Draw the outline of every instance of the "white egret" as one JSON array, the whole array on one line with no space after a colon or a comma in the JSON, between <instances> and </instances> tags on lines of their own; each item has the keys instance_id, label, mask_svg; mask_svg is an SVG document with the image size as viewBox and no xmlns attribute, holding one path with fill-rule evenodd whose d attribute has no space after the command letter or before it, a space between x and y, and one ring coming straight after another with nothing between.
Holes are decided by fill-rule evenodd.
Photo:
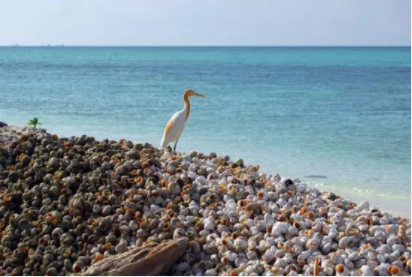
<instances>
[{"instance_id":1,"label":"white egret","mask_svg":"<svg viewBox=\"0 0 412 277\"><path fill-rule=\"evenodd\" d=\"M205 97L205 96L190 89L187 89L183 95L184 107L182 110L175 113L168 122L165 128L163 137L161 143L161 147L164 148L168 146L170 142L175 142L174 146L173 151L175 151L177 143L184 129L187 120L190 114L190 103L189 98L194 96L201 97Z\"/></svg>"}]
</instances>

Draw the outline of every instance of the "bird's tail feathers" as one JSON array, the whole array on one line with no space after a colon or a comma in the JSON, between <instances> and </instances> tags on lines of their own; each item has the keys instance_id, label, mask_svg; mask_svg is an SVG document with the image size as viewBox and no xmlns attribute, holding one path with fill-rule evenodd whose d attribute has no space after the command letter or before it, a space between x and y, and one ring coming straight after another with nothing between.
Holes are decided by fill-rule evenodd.
<instances>
[{"instance_id":1,"label":"bird's tail feathers","mask_svg":"<svg viewBox=\"0 0 412 277\"><path fill-rule=\"evenodd\" d=\"M164 137L161 141L160 145L161 149L165 149L167 145L165 142Z\"/></svg>"}]
</instances>

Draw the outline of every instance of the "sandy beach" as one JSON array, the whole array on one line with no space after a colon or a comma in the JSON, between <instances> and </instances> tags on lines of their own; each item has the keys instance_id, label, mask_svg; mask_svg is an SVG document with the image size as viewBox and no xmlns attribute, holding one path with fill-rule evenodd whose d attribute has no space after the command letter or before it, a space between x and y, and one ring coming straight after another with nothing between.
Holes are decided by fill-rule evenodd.
<instances>
[{"instance_id":1,"label":"sandy beach","mask_svg":"<svg viewBox=\"0 0 412 277\"><path fill-rule=\"evenodd\" d=\"M411 203L408 199L395 199L382 196L368 195L367 200L371 207L376 207L387 213L391 214L395 216L401 216L407 218L409 221L411 218L411 211L410 207ZM351 192L346 189L341 189L335 188L333 191L338 194L345 198L349 199L357 203L360 203L366 200L358 194ZM326 189L322 186L317 186L313 181L307 185L318 188L321 192Z\"/></svg>"},{"instance_id":2,"label":"sandy beach","mask_svg":"<svg viewBox=\"0 0 412 277\"><path fill-rule=\"evenodd\" d=\"M231 161L229 156L220 157L213 153L172 153L170 149L160 150L149 144L135 144L130 141L98 141L88 136L65 138L50 134L44 130L25 127L3 127L0 131L1 246L0 274L46 275L83 273L94 263L144 245L183 238L189 239L189 246L181 258L175 262L167 274L180 275L350 275L410 275L411 223L405 218L391 215L365 202L348 200L332 192L323 192L296 179L262 173L258 166L246 165L243 160Z\"/></svg>"}]
</instances>

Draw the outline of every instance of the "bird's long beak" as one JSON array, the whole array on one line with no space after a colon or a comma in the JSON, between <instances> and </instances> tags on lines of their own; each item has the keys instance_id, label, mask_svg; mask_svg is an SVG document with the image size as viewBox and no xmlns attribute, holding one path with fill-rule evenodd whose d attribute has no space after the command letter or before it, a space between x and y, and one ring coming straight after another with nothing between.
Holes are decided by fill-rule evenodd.
<instances>
[{"instance_id":1,"label":"bird's long beak","mask_svg":"<svg viewBox=\"0 0 412 277\"><path fill-rule=\"evenodd\" d=\"M194 96L202 97L206 97L202 94L194 92Z\"/></svg>"}]
</instances>

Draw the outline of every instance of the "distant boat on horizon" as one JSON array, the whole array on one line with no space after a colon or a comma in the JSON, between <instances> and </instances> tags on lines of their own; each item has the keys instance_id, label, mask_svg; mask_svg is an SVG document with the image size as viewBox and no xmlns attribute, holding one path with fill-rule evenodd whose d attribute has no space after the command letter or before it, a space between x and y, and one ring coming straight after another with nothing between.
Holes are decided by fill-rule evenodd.
<instances>
[{"instance_id":1,"label":"distant boat on horizon","mask_svg":"<svg viewBox=\"0 0 412 277\"><path fill-rule=\"evenodd\" d=\"M58 45L54 45L46 44L48 45L43 45L40 47L65 47L65 45L63 44Z\"/></svg>"}]
</instances>

